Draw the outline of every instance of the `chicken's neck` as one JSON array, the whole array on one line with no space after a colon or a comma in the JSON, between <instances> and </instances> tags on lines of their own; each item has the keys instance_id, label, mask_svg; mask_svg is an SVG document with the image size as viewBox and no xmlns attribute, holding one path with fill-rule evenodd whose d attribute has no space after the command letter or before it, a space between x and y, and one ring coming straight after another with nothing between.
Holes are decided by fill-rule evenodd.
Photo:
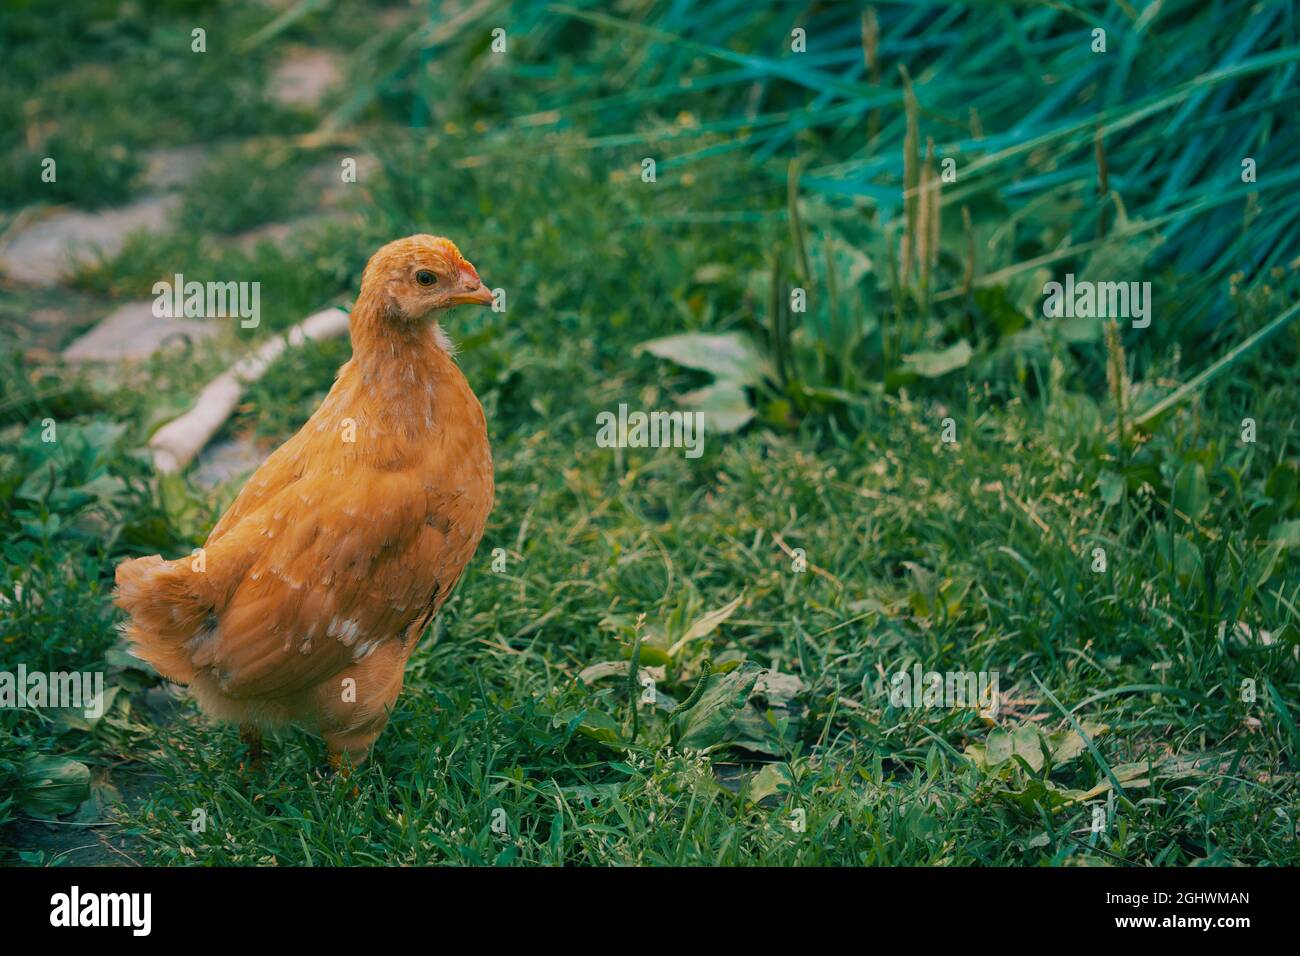
<instances>
[{"instance_id":1,"label":"chicken's neck","mask_svg":"<svg viewBox=\"0 0 1300 956\"><path fill-rule=\"evenodd\" d=\"M439 395L447 387L455 388L462 376L440 341L435 324L430 320L414 323L396 323L385 318L363 298L355 305L350 322L353 354L340 381L352 395L348 405L364 407L386 422L390 430L415 438L436 426L447 403Z\"/></svg>"}]
</instances>

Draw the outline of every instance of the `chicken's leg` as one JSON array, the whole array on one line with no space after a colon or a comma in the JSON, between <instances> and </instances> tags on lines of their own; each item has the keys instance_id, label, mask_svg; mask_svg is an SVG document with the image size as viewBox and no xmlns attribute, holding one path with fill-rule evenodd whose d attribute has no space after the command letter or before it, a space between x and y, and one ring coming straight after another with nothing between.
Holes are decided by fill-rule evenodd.
<instances>
[{"instance_id":1,"label":"chicken's leg","mask_svg":"<svg viewBox=\"0 0 1300 956\"><path fill-rule=\"evenodd\" d=\"M339 775L345 781L349 779L353 768L352 763L343 761L343 753L339 751L330 751L328 758L328 763L331 773ZM350 795L353 800L360 798L359 785L354 783Z\"/></svg>"},{"instance_id":2,"label":"chicken's leg","mask_svg":"<svg viewBox=\"0 0 1300 956\"><path fill-rule=\"evenodd\" d=\"M338 732L326 732L322 734L327 746L329 765L332 772L336 773L345 780L349 779L352 770L360 766L368 757L371 746L386 722L388 716L384 714L381 718L358 730ZM351 794L354 800L360 796L359 787L354 784Z\"/></svg>"},{"instance_id":3,"label":"chicken's leg","mask_svg":"<svg viewBox=\"0 0 1300 956\"><path fill-rule=\"evenodd\" d=\"M248 746L247 765L249 769L261 771L263 764L263 742L261 729L255 726L240 726L240 742ZM241 763L240 770L245 769L245 764Z\"/></svg>"}]
</instances>

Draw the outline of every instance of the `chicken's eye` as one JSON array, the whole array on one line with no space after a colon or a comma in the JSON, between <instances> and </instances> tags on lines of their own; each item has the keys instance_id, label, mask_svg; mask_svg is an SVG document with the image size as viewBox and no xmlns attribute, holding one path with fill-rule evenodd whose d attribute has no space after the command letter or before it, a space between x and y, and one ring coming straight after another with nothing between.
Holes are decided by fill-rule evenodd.
<instances>
[{"instance_id":1,"label":"chicken's eye","mask_svg":"<svg viewBox=\"0 0 1300 956\"><path fill-rule=\"evenodd\" d=\"M416 279L419 284L423 286L431 286L437 283L437 277L435 273L427 270L421 270L416 273Z\"/></svg>"}]
</instances>

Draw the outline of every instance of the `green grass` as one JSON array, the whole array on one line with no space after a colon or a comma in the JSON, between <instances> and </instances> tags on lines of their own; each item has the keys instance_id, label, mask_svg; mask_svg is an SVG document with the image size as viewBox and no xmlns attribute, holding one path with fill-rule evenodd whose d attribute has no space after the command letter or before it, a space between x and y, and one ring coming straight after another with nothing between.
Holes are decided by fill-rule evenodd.
<instances>
[{"instance_id":1,"label":"green grass","mask_svg":"<svg viewBox=\"0 0 1300 956\"><path fill-rule=\"evenodd\" d=\"M266 223L287 220L309 208L307 173L310 169L310 158L282 148L253 148L238 145L216 152L187 189L180 220L181 227L199 234L208 233L222 235L238 233ZM258 170L257 176L250 176L250 170Z\"/></svg>"},{"instance_id":2,"label":"green grass","mask_svg":"<svg viewBox=\"0 0 1300 956\"><path fill-rule=\"evenodd\" d=\"M361 221L306 230L284 246L244 250L192 221L78 274L79 295L119 300L162 275L261 280L264 323L106 377L23 362L8 339L0 406L0 662L50 670L102 668L119 691L102 721L0 708L0 861L58 865L88 857L35 818L21 768L37 752L85 764L91 790L60 810L95 824L134 862L177 865L248 864L1295 865L1300 802L1295 774L1300 715L1300 451L1295 323L1139 430L1132 419L1295 304L1294 266L1223 283L1228 309L1211 343L1164 322L1112 344L1037 320L1033 282L1015 277L929 309L920 290L891 288L887 245L810 196L801 219L814 274L850 269L850 249L867 249L874 266L838 288L841 315L861 322L841 352L807 319L788 334L789 378L749 389L760 419L738 434L707 434L704 455L596 446L596 413L618 407L671 408L708 378L634 350L645 339L688 331L744 333L772 356L770 284L798 281L785 183L718 168L644 185L625 161L572 146L582 132L556 134L544 152L523 132L486 159L470 122L453 131L372 134L382 168L352 199ZM139 449L233 355L318 308L353 297L366 256L382 242L420 229L452 236L490 285L508 289L508 311L456 309L445 323L489 421L499 497L478 554L407 670L406 687L370 761L346 780L326 775L321 741L291 728L269 741L265 769L243 771L237 731L212 725L120 653L109 596L114 564L132 554L182 555L201 543L238 483L210 491L154 475ZM344 341L291 351L250 391L223 436L249 435L269 452L309 416L349 352ZM668 713L696 691L739 683L752 662L800 681L793 702L770 692L740 723L698 730L714 749L683 747L684 718ZM919 664L924 671L997 671L1004 705L993 720L970 708L893 706L888 679ZM911 353L969 339L972 362L941 377L903 376L885 357L886 329ZM661 706L633 709L625 678L578 679L585 668L636 654L642 668L663 666ZM230 210L241 228L259 208L223 165L191 193L191 209ZM951 216L938 274L960 280L965 237ZM981 262L981 274L1038 254L1040 240L1021 239ZM1004 224L993 207L972 209L982 249ZM1184 277L1151 273L1157 302L1178 303ZM296 42L338 31L313 15L286 28ZM695 622L736 602L726 620L676 648ZM505 94L483 76L464 80L473 102ZM59 443L39 441L44 417L58 420ZM367 121L406 101L386 92ZM1243 418L1256 421L1256 442L1242 442ZM1074 221L1057 209L1055 237Z\"/></svg>"},{"instance_id":3,"label":"green grass","mask_svg":"<svg viewBox=\"0 0 1300 956\"><path fill-rule=\"evenodd\" d=\"M201 0L172 0L144 5L88 0L51 9L39 2L16 0L8 9L0 37L0 55L8 65L0 84L0 127L15 131L0 149L0 211L37 203L67 202L91 208L118 203L141 190L142 152L183 143L214 144L223 140L272 134L281 137L308 132L318 120L308 110L280 106L267 93L267 80L279 54L288 45L305 41L346 52L373 31L372 7L356 0L338 0L257 41L272 12L256 2L218 4ZM58 160L59 179L53 184L42 182L40 160L51 155ZM205 51L193 51L193 29L205 29ZM247 200L241 192L229 191L227 200Z\"/></svg>"},{"instance_id":4,"label":"green grass","mask_svg":"<svg viewBox=\"0 0 1300 956\"><path fill-rule=\"evenodd\" d=\"M184 863L581 862L596 863L1000 863L1128 860L1147 863L1294 862L1294 843L1278 811L1296 807L1289 719L1268 696L1266 681L1294 701L1295 561L1284 552L1266 569L1268 531L1295 512L1294 385L1263 361L1212 387L1203 405L1177 414L1120 466L1104 434L1105 405L1064 372L1039 396L952 384L938 395L882 398L855 436L811 423L790 435L762 429L708 440L704 458L595 448L594 412L629 399L657 408L686 386L649 358L627 363L630 345L677 320L654 309L681 267L734 237L717 227L656 237L640 267L618 276L542 235L519 242L484 231L471 252L486 276L512 262L511 289L560 284L546 310L522 294L508 314L453 313L450 331L466 344L462 363L488 409L497 463L498 504L480 552L428 645L414 657L405 693L371 763L346 783L321 777L322 745L296 731L273 743L266 775L239 774L235 731L212 727L188 709L154 730L124 701L110 719L126 737L120 752L83 730L45 737L47 749L106 764L144 765L158 780L127 821L144 860ZM646 634L668 633L744 594L742 608L673 667L662 691L684 699L704 660L753 659L806 682L799 734L785 754L790 788L757 805L718 786L709 759L670 752L663 722L644 713L636 747L606 746L574 714L607 714L627 735L630 709L618 681L585 688L574 680L585 665L627 656L639 614ZM1019 712L1056 729L1064 720L1037 683L1083 717L1111 727L1094 742L1107 764L1210 753L1196 772L1127 791L1106 837L1090 837L1091 804L1040 812L1021 805L1035 774L979 771L959 755L991 730L974 712L891 709L876 679L913 666L941 670L996 670ZM108 547L66 528L49 539L10 539L36 556L23 571L27 593L63 596L11 624L10 636L41 634L47 667L83 665L113 645L104 582L118 554L160 548L173 555L200 541L213 512L192 516L143 496L117 505L137 520L155 514L165 544L127 524ZM328 343L293 354L253 391L244 419L272 440L289 435L323 393L344 353ZM1173 478L1188 461L1204 467L1209 498L1194 525L1168 508ZM546 179L576 198L555 216L555 231L568 236L613 195L595 193L555 171ZM1107 778L1087 753L1048 778L1087 791ZM923 572L968 584L956 607L929 607ZM1171 534L1195 547L1200 572L1191 574L1156 557ZM645 321L629 328L593 318L595 303L613 300ZM1220 619L1279 635L1269 647L1217 633ZM1121 501L1106 507L1095 484L1107 473L1126 474ZM776 534L829 574L793 572ZM1236 441L1243 409L1264 423L1255 447ZM544 191L524 184L503 201L533 210ZM1259 682L1259 702L1244 706L1235 691L1244 677ZM1108 549L1108 573L1090 571L1094 545ZM959 444L940 441L940 420L956 419ZM205 835L188 829L196 808L212 822ZM491 830L495 809L505 810L509 838ZM807 832L790 833L794 808L806 810ZM507 571L491 573L491 551L506 550ZM711 762L725 772L741 755L721 752ZM119 455L110 470L144 476ZM54 587L69 570L83 587Z\"/></svg>"}]
</instances>

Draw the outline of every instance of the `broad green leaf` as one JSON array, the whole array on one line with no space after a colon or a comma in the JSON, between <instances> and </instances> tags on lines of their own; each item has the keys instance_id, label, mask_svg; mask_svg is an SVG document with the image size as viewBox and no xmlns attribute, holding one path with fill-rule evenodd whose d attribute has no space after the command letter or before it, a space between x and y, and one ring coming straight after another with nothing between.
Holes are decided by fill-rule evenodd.
<instances>
[{"instance_id":1,"label":"broad green leaf","mask_svg":"<svg viewBox=\"0 0 1300 956\"><path fill-rule=\"evenodd\" d=\"M89 732L94 730L95 726L109 713L120 690L118 686L114 685L104 689L100 705L100 713L96 716L86 716L86 708L82 707L54 708L49 711L56 722L69 729Z\"/></svg>"},{"instance_id":2,"label":"broad green leaf","mask_svg":"<svg viewBox=\"0 0 1300 956\"><path fill-rule=\"evenodd\" d=\"M962 603L974 582L969 576L960 575L940 580L934 573L913 562L903 562L912 574L914 588L909 595L909 603L915 616L919 618L931 617L942 611L950 618L958 617Z\"/></svg>"},{"instance_id":3,"label":"broad green leaf","mask_svg":"<svg viewBox=\"0 0 1300 956\"><path fill-rule=\"evenodd\" d=\"M935 351L922 351L905 355L903 361L905 369L926 378L937 378L966 366L971 360L973 352L969 342L963 339L947 349Z\"/></svg>"},{"instance_id":4,"label":"broad green leaf","mask_svg":"<svg viewBox=\"0 0 1300 956\"><path fill-rule=\"evenodd\" d=\"M1142 230L1145 221L1138 219L1128 219L1122 209L1118 211L1116 230L1125 236L1115 241L1104 243L1091 254L1076 282L1076 287L1083 282L1125 282L1140 281L1145 263L1165 239L1155 230ZM1134 306L1130 301L1129 308L1131 314Z\"/></svg>"},{"instance_id":5,"label":"broad green leaf","mask_svg":"<svg viewBox=\"0 0 1300 956\"><path fill-rule=\"evenodd\" d=\"M686 333L650 340L636 347L636 352L647 351L658 357L667 359L685 367L708 372L720 380L733 382L739 385L758 384L765 377L765 364L761 354L749 338L738 333L713 334L697 333Z\"/></svg>"},{"instance_id":6,"label":"broad green leaf","mask_svg":"<svg viewBox=\"0 0 1300 956\"><path fill-rule=\"evenodd\" d=\"M789 787L792 782L785 765L780 763L767 763L752 778L748 792L749 799L754 803L758 803L765 799L779 794L779 788L783 786Z\"/></svg>"},{"instance_id":7,"label":"broad green leaf","mask_svg":"<svg viewBox=\"0 0 1300 956\"><path fill-rule=\"evenodd\" d=\"M1014 755L1021 757L1036 772L1044 768L1045 756L1038 728L1032 724L1027 723L1019 726L1011 734Z\"/></svg>"},{"instance_id":8,"label":"broad green leaf","mask_svg":"<svg viewBox=\"0 0 1300 956\"><path fill-rule=\"evenodd\" d=\"M1097 318L1083 317L1070 317L1056 320L1059 324L1057 328L1063 340L1070 344L1081 344L1096 341L1102 337L1103 327L1103 320Z\"/></svg>"},{"instance_id":9,"label":"broad green leaf","mask_svg":"<svg viewBox=\"0 0 1300 956\"><path fill-rule=\"evenodd\" d=\"M940 588L939 595L949 618L955 618L959 615L963 602L973 586L974 582L972 578L963 575L946 579Z\"/></svg>"},{"instance_id":10,"label":"broad green leaf","mask_svg":"<svg viewBox=\"0 0 1300 956\"><path fill-rule=\"evenodd\" d=\"M802 723L804 708L796 699L808 688L799 678L768 669L762 671L754 685L747 704L733 719L730 733L732 745L756 753L777 757L783 756L798 737Z\"/></svg>"},{"instance_id":11,"label":"broad green leaf","mask_svg":"<svg viewBox=\"0 0 1300 956\"><path fill-rule=\"evenodd\" d=\"M590 685L600 680L612 677L627 678L630 667L630 650L629 659L623 660L605 661L590 665L579 673L578 680L584 684ZM664 679L664 668L656 666L647 666L647 646L642 644L639 656L639 670L660 681Z\"/></svg>"},{"instance_id":12,"label":"broad green leaf","mask_svg":"<svg viewBox=\"0 0 1300 956\"><path fill-rule=\"evenodd\" d=\"M67 758L49 755L29 756L19 764L20 778L19 802L24 812L41 819L51 819L76 808L90 796L90 770L84 763Z\"/></svg>"},{"instance_id":13,"label":"broad green leaf","mask_svg":"<svg viewBox=\"0 0 1300 956\"><path fill-rule=\"evenodd\" d=\"M1010 733L1005 730L999 728L990 732L986 741L985 757L987 767L991 769L1009 760L1014 752L1014 742Z\"/></svg>"},{"instance_id":14,"label":"broad green leaf","mask_svg":"<svg viewBox=\"0 0 1300 956\"><path fill-rule=\"evenodd\" d=\"M1300 518L1276 525L1269 533L1269 540L1278 543L1285 549L1300 548Z\"/></svg>"},{"instance_id":15,"label":"broad green leaf","mask_svg":"<svg viewBox=\"0 0 1300 956\"><path fill-rule=\"evenodd\" d=\"M135 656L130 651L125 645L119 644L111 647L105 652L104 657L106 663L111 666L138 671L148 675L156 677L160 676L152 665Z\"/></svg>"},{"instance_id":16,"label":"broad green leaf","mask_svg":"<svg viewBox=\"0 0 1300 956\"><path fill-rule=\"evenodd\" d=\"M1051 781L1036 777L1032 777L1025 780L1024 786L1019 790L1003 790L998 792L1000 797L1020 807L1023 811L1037 816L1041 809L1053 811L1084 799L1084 791L1064 788Z\"/></svg>"},{"instance_id":17,"label":"broad green leaf","mask_svg":"<svg viewBox=\"0 0 1300 956\"><path fill-rule=\"evenodd\" d=\"M1053 398L1047 410L1048 421L1058 429L1072 437L1092 435L1100 431L1102 426L1102 416L1095 402L1087 396L1071 392L1059 391Z\"/></svg>"},{"instance_id":18,"label":"broad green leaf","mask_svg":"<svg viewBox=\"0 0 1300 956\"><path fill-rule=\"evenodd\" d=\"M1200 576L1202 569L1202 562L1199 550L1185 535L1178 535L1175 540L1175 566L1181 583L1185 584L1189 581Z\"/></svg>"},{"instance_id":19,"label":"broad green leaf","mask_svg":"<svg viewBox=\"0 0 1300 956\"><path fill-rule=\"evenodd\" d=\"M736 611L744 600L744 593L722 607L704 614L691 625L679 640L674 643L668 650L668 657L673 658L690 642L710 634Z\"/></svg>"},{"instance_id":20,"label":"broad green leaf","mask_svg":"<svg viewBox=\"0 0 1300 956\"><path fill-rule=\"evenodd\" d=\"M1173 489L1173 506L1194 521L1199 521L1209 507L1210 496L1204 468L1199 462L1189 462L1180 469L1175 479Z\"/></svg>"},{"instance_id":21,"label":"broad green leaf","mask_svg":"<svg viewBox=\"0 0 1300 956\"><path fill-rule=\"evenodd\" d=\"M699 750L714 749L732 742L738 737L734 720L743 713L762 668L753 662L746 662L729 673L708 675L703 693L694 704L671 719L671 735L675 746Z\"/></svg>"},{"instance_id":22,"label":"broad green leaf","mask_svg":"<svg viewBox=\"0 0 1300 956\"><path fill-rule=\"evenodd\" d=\"M618 723L609 715L597 710L572 708L559 711L552 716L551 723L553 727L565 727L568 733L577 732L589 738L610 746L617 746L621 744L622 738Z\"/></svg>"},{"instance_id":23,"label":"broad green leaf","mask_svg":"<svg viewBox=\"0 0 1300 956\"><path fill-rule=\"evenodd\" d=\"M1114 506L1120 503L1123 497L1125 489L1125 482L1123 476L1110 471L1104 471L1098 479L1098 485L1103 503L1109 506Z\"/></svg>"},{"instance_id":24,"label":"broad green leaf","mask_svg":"<svg viewBox=\"0 0 1300 956\"><path fill-rule=\"evenodd\" d=\"M579 724L577 730L584 735L601 743L608 744L616 744L622 741L619 726L613 718L601 711L588 710Z\"/></svg>"},{"instance_id":25,"label":"broad green leaf","mask_svg":"<svg viewBox=\"0 0 1300 956\"><path fill-rule=\"evenodd\" d=\"M762 698L774 707L787 707L799 695L807 690L807 685L799 677L769 669L761 674L754 688L754 696Z\"/></svg>"},{"instance_id":26,"label":"broad green leaf","mask_svg":"<svg viewBox=\"0 0 1300 956\"><path fill-rule=\"evenodd\" d=\"M1053 767L1058 767L1075 759L1086 750L1086 742L1082 736L1071 727L1067 727L1046 737ZM1080 725L1085 733L1094 741L1109 729L1107 725L1092 721L1082 721Z\"/></svg>"},{"instance_id":27,"label":"broad green leaf","mask_svg":"<svg viewBox=\"0 0 1300 956\"><path fill-rule=\"evenodd\" d=\"M689 408L704 413L704 434L727 434L737 431L750 421L755 415L743 386L731 380L720 380L711 385L680 395L680 401Z\"/></svg>"},{"instance_id":28,"label":"broad green leaf","mask_svg":"<svg viewBox=\"0 0 1300 956\"><path fill-rule=\"evenodd\" d=\"M902 564L910 573L913 583L913 588L909 595L909 603L916 617L928 617L934 613L938 605L939 583L934 573L916 562L906 561Z\"/></svg>"},{"instance_id":29,"label":"broad green leaf","mask_svg":"<svg viewBox=\"0 0 1300 956\"><path fill-rule=\"evenodd\" d=\"M732 274L733 270L730 266L720 263L707 263L697 268L692 277L692 281L698 284L717 284Z\"/></svg>"}]
</instances>

